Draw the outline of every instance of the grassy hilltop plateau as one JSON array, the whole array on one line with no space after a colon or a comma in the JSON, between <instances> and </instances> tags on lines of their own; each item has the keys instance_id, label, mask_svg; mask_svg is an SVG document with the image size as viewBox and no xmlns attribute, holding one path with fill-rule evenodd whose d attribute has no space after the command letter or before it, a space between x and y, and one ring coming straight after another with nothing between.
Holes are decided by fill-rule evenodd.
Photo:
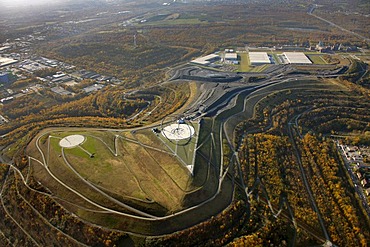
<instances>
[{"instance_id":1,"label":"grassy hilltop plateau","mask_svg":"<svg viewBox=\"0 0 370 247\"><path fill-rule=\"evenodd\" d=\"M27 2L21 0L0 2L0 219L0 246L359 246L366 247L370 241L370 4L367 0L328 0L306 1L301 0L171 1L84 0Z\"/></svg>"}]
</instances>

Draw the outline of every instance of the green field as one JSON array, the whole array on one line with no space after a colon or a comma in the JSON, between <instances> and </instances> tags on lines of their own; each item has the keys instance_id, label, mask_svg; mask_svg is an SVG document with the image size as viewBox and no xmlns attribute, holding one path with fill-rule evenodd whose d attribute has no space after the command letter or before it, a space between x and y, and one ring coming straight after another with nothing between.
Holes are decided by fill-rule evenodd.
<instances>
[{"instance_id":1,"label":"green field","mask_svg":"<svg viewBox=\"0 0 370 247\"><path fill-rule=\"evenodd\" d=\"M90 193L91 188L95 187L131 201L131 203L135 203L135 200L144 201L154 201L169 211L176 211L182 209L182 199L185 195L189 181L191 177L189 173L183 166L171 153L165 146L161 146L161 141L157 138L151 138L151 145L144 145L136 140L132 139L105 131L74 132L66 131L54 131L44 135L50 138L41 137L39 144L46 158L47 164L51 171L56 173L59 178L67 183L71 183L70 178L74 178L75 183L70 186L83 193L87 193L87 196L102 203L106 200L105 196L94 191ZM58 145L62 137L77 134L83 135L86 139L81 145L71 148L63 148ZM92 184L92 186L77 181L83 179ZM150 203L147 210L152 211ZM38 155L30 153L30 157Z\"/></svg>"},{"instance_id":2,"label":"green field","mask_svg":"<svg viewBox=\"0 0 370 247\"><path fill-rule=\"evenodd\" d=\"M197 136L199 132L199 127L200 127L198 123L192 123L193 126L196 134L189 139L191 140L185 140L179 141L169 140L161 134L157 135L157 136L174 154L178 155L181 161L184 165L191 165L195 162L193 161L194 157L194 153L197 143L196 144L197 138Z\"/></svg>"},{"instance_id":3,"label":"green field","mask_svg":"<svg viewBox=\"0 0 370 247\"><path fill-rule=\"evenodd\" d=\"M195 189L199 189L199 184L191 182L194 178L186 167L194 165L194 161L200 125L199 123L192 123L196 134L186 141L170 141L161 134L155 134L149 128L136 131L71 131L65 130L51 131L40 134L40 138L34 140L28 149L28 155L43 162L41 154L36 147L36 142L40 147L45 159L45 163L53 174L66 184L95 201L107 206L112 204L100 190L120 200L128 202L133 205L147 203L144 207L147 212L155 212L159 207L165 209L167 213L179 211L184 207L183 200L188 193ZM76 134L84 136L86 140L79 145L71 148L62 148L58 143L65 137ZM204 147L208 147L210 140L201 140L205 142ZM159 214L167 214L162 209ZM148 201L156 203L151 205ZM187 200L186 204L192 203ZM202 200L198 196L197 200Z\"/></svg>"},{"instance_id":4,"label":"green field","mask_svg":"<svg viewBox=\"0 0 370 247\"><path fill-rule=\"evenodd\" d=\"M276 53L272 53L271 55L272 55L274 59L276 64L281 64L279 59Z\"/></svg>"},{"instance_id":5,"label":"green field","mask_svg":"<svg viewBox=\"0 0 370 247\"><path fill-rule=\"evenodd\" d=\"M321 65L326 64L328 63L323 59L321 55L307 55L309 59L314 63L312 64L317 64Z\"/></svg>"},{"instance_id":6,"label":"green field","mask_svg":"<svg viewBox=\"0 0 370 247\"><path fill-rule=\"evenodd\" d=\"M35 179L45 185L60 198L69 202L64 206L87 221L135 232L166 232L170 229L180 229L184 226L175 220L173 225L152 229L148 222L114 214L116 220L107 220L106 213L97 205L131 215L147 214L156 217L161 217L175 213L198 204L213 196L218 187L219 170L217 166L220 158L218 127L212 131L212 120L207 120L200 123L196 122L192 123L196 134L186 143L178 143L168 140L160 133L156 134L149 128L132 131L60 129L51 129L43 131L31 141L27 149L27 154L30 158L30 162ZM60 141L69 135L81 135L86 138L81 144L71 148L61 148ZM207 208L212 211L218 211L221 203ZM195 218L185 218L186 224L193 224ZM187 166L194 165L194 175L191 175ZM124 205L129 205L139 212L130 210ZM198 143L202 145L201 149L196 149ZM162 225L161 220L153 225ZM98 210L93 214L88 210ZM79 194L85 196L85 200L81 198ZM214 138L209 137L213 131ZM199 214L198 209L193 214ZM91 200L94 204L86 200Z\"/></svg>"}]
</instances>

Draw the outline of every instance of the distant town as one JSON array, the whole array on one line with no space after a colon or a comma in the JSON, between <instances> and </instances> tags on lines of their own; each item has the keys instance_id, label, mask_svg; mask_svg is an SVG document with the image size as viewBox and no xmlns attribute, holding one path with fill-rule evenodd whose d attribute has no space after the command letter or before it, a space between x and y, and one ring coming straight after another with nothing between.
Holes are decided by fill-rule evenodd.
<instances>
[{"instance_id":1,"label":"distant town","mask_svg":"<svg viewBox=\"0 0 370 247\"><path fill-rule=\"evenodd\" d=\"M37 36L29 35L29 36L18 38L13 41L8 41L0 45L0 102L5 103L31 93L36 93L41 89L48 89L52 92L64 96L73 96L77 93L69 90L85 80L89 80L82 85L85 87L79 88L82 93L88 94L99 90L110 84L118 84L122 82L118 79L109 75L102 75L93 71L81 70L76 69L76 66L72 65L53 59L34 55L30 52L33 42L44 40L45 36ZM36 80L32 83L14 90L9 88L10 85L18 81L35 77L35 71L49 70L52 74L49 73L45 76L36 76ZM9 52L13 50L19 50L19 52Z\"/></svg>"},{"instance_id":2,"label":"distant town","mask_svg":"<svg viewBox=\"0 0 370 247\"><path fill-rule=\"evenodd\" d=\"M32 45L40 41L44 41L47 37L41 35L39 32L12 40L8 40L0 45L0 103L5 104L17 98L33 93L38 93L40 90L45 89L60 96L73 98L77 93L88 94L98 91L108 85L120 84L121 80L111 75L104 75L88 70L79 69L74 65L46 57L35 55L32 52ZM256 67L271 64L286 64L307 65L316 63L310 56L305 54L311 52L324 53L345 52L358 51L359 48L355 46L345 46L341 44L336 44L332 46L326 46L323 42L319 42L316 46L310 46L309 43L299 46L263 47L250 47L228 48L218 52L197 58L191 61L190 64L217 68L221 66L223 71L236 71L235 66L246 62L249 66ZM10 85L20 80L24 80L33 78L32 82L14 89ZM41 71L47 71L41 75L37 75ZM320 57L322 64L327 63ZM4 117L0 124L7 120ZM251 72L242 70L238 72ZM248 56L240 55L248 53Z\"/></svg>"}]
</instances>

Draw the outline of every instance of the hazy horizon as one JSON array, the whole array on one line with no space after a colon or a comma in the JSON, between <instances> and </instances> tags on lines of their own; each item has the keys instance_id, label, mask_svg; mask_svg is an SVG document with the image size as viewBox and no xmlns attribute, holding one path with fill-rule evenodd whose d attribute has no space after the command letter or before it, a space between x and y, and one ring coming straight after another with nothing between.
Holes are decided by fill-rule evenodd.
<instances>
[{"instance_id":1,"label":"hazy horizon","mask_svg":"<svg viewBox=\"0 0 370 247\"><path fill-rule=\"evenodd\" d=\"M62 2L61 0L56 0L52 1L46 0L1 0L0 3L0 7L25 7L37 5L42 5L47 4L49 5L57 3Z\"/></svg>"}]
</instances>

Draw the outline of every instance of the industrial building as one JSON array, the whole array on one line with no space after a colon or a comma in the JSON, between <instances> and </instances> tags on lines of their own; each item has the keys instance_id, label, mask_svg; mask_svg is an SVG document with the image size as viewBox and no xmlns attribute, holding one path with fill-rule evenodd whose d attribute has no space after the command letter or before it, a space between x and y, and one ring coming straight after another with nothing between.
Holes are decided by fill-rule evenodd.
<instances>
[{"instance_id":1,"label":"industrial building","mask_svg":"<svg viewBox=\"0 0 370 247\"><path fill-rule=\"evenodd\" d=\"M238 56L236 52L235 54L234 52L232 53L225 53L224 58L224 63L229 64L239 64L238 60Z\"/></svg>"},{"instance_id":2,"label":"industrial building","mask_svg":"<svg viewBox=\"0 0 370 247\"><path fill-rule=\"evenodd\" d=\"M312 64L311 60L303 53L301 52L286 52L282 54L286 59L289 64Z\"/></svg>"},{"instance_id":3,"label":"industrial building","mask_svg":"<svg viewBox=\"0 0 370 247\"><path fill-rule=\"evenodd\" d=\"M33 73L34 72L38 70L49 68L49 67L36 61L32 60L23 60L19 66L20 69L29 72Z\"/></svg>"},{"instance_id":4,"label":"industrial building","mask_svg":"<svg viewBox=\"0 0 370 247\"><path fill-rule=\"evenodd\" d=\"M212 54L202 57L200 57L196 59L191 61L191 63L197 64L200 65L208 65L212 63L213 62L220 60L220 56L216 54Z\"/></svg>"},{"instance_id":5,"label":"industrial building","mask_svg":"<svg viewBox=\"0 0 370 247\"><path fill-rule=\"evenodd\" d=\"M1 57L0 58L0 67L2 67L6 66L11 65L18 62L19 61L11 58Z\"/></svg>"},{"instance_id":6,"label":"industrial building","mask_svg":"<svg viewBox=\"0 0 370 247\"><path fill-rule=\"evenodd\" d=\"M89 86L82 89L84 91L86 92L84 93L89 93L94 92L100 90L105 86L103 85L99 84L96 84Z\"/></svg>"},{"instance_id":7,"label":"industrial building","mask_svg":"<svg viewBox=\"0 0 370 247\"><path fill-rule=\"evenodd\" d=\"M0 47L0 52L2 52L6 50L11 48L11 46L2 46L4 47Z\"/></svg>"},{"instance_id":8,"label":"industrial building","mask_svg":"<svg viewBox=\"0 0 370 247\"><path fill-rule=\"evenodd\" d=\"M72 95L73 93L68 91L63 88L59 86L58 86L51 88L51 91L58 94L63 95Z\"/></svg>"},{"instance_id":9,"label":"industrial building","mask_svg":"<svg viewBox=\"0 0 370 247\"><path fill-rule=\"evenodd\" d=\"M233 61L237 61L238 57L237 58L237 53L225 53L225 60Z\"/></svg>"},{"instance_id":10,"label":"industrial building","mask_svg":"<svg viewBox=\"0 0 370 247\"><path fill-rule=\"evenodd\" d=\"M265 52L249 52L249 56L250 64L253 65L270 64L271 62L267 53Z\"/></svg>"}]
</instances>

